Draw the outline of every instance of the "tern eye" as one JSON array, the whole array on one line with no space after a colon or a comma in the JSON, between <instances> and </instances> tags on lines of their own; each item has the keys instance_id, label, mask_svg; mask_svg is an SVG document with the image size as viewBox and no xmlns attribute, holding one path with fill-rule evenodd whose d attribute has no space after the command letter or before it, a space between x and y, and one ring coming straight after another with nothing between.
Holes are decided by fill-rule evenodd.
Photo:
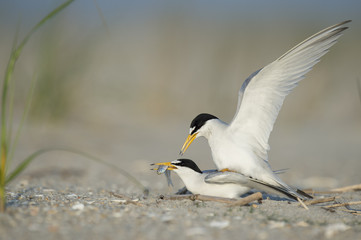
<instances>
[{"instance_id":1,"label":"tern eye","mask_svg":"<svg viewBox=\"0 0 361 240\"><path fill-rule=\"evenodd\" d=\"M210 114L203 113L201 114L200 114L193 119L190 126L191 128L191 134L193 134L197 131L209 120L213 119L217 119L218 118Z\"/></svg>"}]
</instances>

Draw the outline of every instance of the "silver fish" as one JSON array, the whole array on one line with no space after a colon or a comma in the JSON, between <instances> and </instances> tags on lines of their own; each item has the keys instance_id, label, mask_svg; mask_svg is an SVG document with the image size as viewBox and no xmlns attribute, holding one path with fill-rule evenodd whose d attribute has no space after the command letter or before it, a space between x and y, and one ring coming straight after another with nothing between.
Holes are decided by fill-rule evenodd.
<instances>
[{"instance_id":1,"label":"silver fish","mask_svg":"<svg viewBox=\"0 0 361 240\"><path fill-rule=\"evenodd\" d=\"M150 170L156 170L158 175L163 174L161 173L165 173L166 179L167 179L167 183L169 187L172 186L173 188L173 185L171 177L171 171L169 170L167 170L169 166L165 165L158 165L158 168L154 168ZM155 164L150 164L153 165Z\"/></svg>"},{"instance_id":2,"label":"silver fish","mask_svg":"<svg viewBox=\"0 0 361 240\"><path fill-rule=\"evenodd\" d=\"M165 173L165 177L166 175L168 187L173 187L174 186L172 182L171 175L171 171L170 170L166 170Z\"/></svg>"},{"instance_id":3,"label":"silver fish","mask_svg":"<svg viewBox=\"0 0 361 240\"><path fill-rule=\"evenodd\" d=\"M163 165L159 165L158 169L157 170L157 174L159 175L165 172L167 172L167 170L169 166Z\"/></svg>"}]
</instances>

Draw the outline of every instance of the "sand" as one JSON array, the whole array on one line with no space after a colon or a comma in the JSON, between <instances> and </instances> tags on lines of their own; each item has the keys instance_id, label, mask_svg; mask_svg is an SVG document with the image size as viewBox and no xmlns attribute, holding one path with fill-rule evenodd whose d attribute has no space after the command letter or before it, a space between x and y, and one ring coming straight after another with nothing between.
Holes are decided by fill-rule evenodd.
<instances>
[{"instance_id":1,"label":"sand","mask_svg":"<svg viewBox=\"0 0 361 240\"><path fill-rule=\"evenodd\" d=\"M83 138L87 138L88 147L99 154L103 159L126 169L150 189L150 193L147 197L141 190L115 170L73 154L57 152L47 154L37 160L18 178L7 187L8 203L6 213L0 214L0 229L1 239L292 239L359 239L361 235L361 218L360 213L361 205L351 205L348 209L355 209L357 214L352 213L345 207L326 210L323 206L335 203L361 201L361 192L352 192L336 194L318 194L317 198L337 196L336 201L309 206L309 210L304 209L299 203L267 195L261 203L255 202L247 206L232 207L224 203L183 200L162 200L159 196L172 194L179 188L183 186L176 175L172 175L175 187L169 190L164 176L159 176L154 172L149 170L152 162L171 160L168 155L178 156L172 149L181 144L183 139L169 138L169 134L182 136L180 126L174 133L170 124L161 126L169 130L163 132L156 128L151 131L145 132L134 138L134 143L131 138L114 146L99 144L99 139L89 138L82 127L52 132L51 136L39 131L26 130L25 141L18 147L25 152L29 146L38 147L53 136L60 136L64 139L68 139L68 134L79 137L72 138L73 145L79 144ZM293 167L280 177L290 184L305 188L312 187L325 190L330 188L359 183L359 175L352 173L359 168L359 161L344 160L345 167L338 168L337 162L331 158L312 163L305 159L302 165L301 159L310 152L304 150L308 145L296 145L288 149L296 156L292 159L280 157L275 158L275 168ZM212 168L212 162L207 159L208 150L205 142L199 141L188 154L204 169L206 165ZM284 143L285 136L292 137L284 133L273 138L273 145L293 146L289 143ZM110 192L121 194L133 200L135 204L114 196ZM306 139L310 134L297 134L299 143ZM323 148L329 147L325 144L319 144L320 153ZM349 151L348 156L357 155L357 148L355 152ZM275 150L272 156L279 156L280 150ZM349 133L348 140L357 139L356 133L354 138ZM44 137L33 138L35 133ZM107 135L98 135L105 140ZM144 159L138 156L149 156ZM56 141L63 140L56 137Z\"/></svg>"}]
</instances>

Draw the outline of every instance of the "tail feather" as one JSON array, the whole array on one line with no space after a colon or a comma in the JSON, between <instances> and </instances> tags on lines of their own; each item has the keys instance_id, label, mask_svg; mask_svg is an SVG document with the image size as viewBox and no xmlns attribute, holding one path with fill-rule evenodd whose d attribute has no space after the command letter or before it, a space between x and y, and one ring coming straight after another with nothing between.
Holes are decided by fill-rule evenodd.
<instances>
[{"instance_id":1,"label":"tail feather","mask_svg":"<svg viewBox=\"0 0 361 240\"><path fill-rule=\"evenodd\" d=\"M299 189L297 189L296 192L301 195L302 195L307 198L309 199L313 199L314 198L310 195Z\"/></svg>"},{"instance_id":2,"label":"tail feather","mask_svg":"<svg viewBox=\"0 0 361 240\"><path fill-rule=\"evenodd\" d=\"M297 201L299 199L305 200L306 199L311 199L314 198L301 190L298 189L294 190L290 187L284 184L277 186L267 183L263 182L263 181L252 178L251 177L251 181L255 183L259 184L267 188L269 188L288 197L289 198Z\"/></svg>"}]
</instances>

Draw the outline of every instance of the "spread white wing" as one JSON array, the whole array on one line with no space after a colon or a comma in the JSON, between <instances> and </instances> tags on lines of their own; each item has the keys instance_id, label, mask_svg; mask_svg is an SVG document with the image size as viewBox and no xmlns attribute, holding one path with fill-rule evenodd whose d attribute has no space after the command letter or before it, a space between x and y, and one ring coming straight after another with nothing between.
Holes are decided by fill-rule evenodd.
<instances>
[{"instance_id":1,"label":"spread white wing","mask_svg":"<svg viewBox=\"0 0 361 240\"><path fill-rule=\"evenodd\" d=\"M236 136L246 136L249 142L251 148L262 160L267 160L267 152L269 149L268 140L277 116L285 98L298 83L312 68L329 49L337 40L341 36L343 31L347 29L344 25L351 21L346 21L327 28L319 32L305 40L287 52L275 61L254 73L247 78L240 89L239 94L237 111L228 129Z\"/></svg>"}]
</instances>

